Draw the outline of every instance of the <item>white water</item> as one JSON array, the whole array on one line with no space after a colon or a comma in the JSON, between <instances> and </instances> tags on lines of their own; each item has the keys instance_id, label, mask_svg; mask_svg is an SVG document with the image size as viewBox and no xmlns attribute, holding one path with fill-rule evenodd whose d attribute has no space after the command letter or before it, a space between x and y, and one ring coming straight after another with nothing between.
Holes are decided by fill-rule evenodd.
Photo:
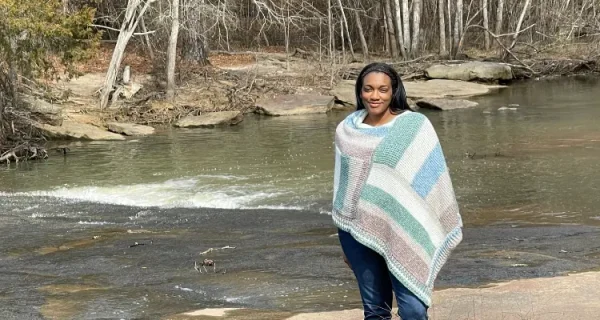
<instances>
[{"instance_id":1,"label":"white water","mask_svg":"<svg viewBox=\"0 0 600 320\"><path fill-rule=\"evenodd\" d=\"M161 183L146 183L126 185L104 186L67 186L45 191L37 191L10 193L0 192L0 196L8 197L15 196L27 196L48 197L68 200L140 207L179 208L208 208L231 209L276 209L299 210L307 209L308 207L285 204L293 190L286 190L265 184L244 184L245 178L230 176L204 175L192 178L176 179L167 180Z\"/></svg>"}]
</instances>

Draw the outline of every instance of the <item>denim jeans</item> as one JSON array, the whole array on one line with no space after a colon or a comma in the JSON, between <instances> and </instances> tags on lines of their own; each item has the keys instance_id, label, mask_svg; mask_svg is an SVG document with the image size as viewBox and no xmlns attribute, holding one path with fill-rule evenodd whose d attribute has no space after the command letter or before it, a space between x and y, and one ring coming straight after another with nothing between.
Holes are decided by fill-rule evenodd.
<instances>
[{"instance_id":1,"label":"denim jeans","mask_svg":"<svg viewBox=\"0 0 600 320\"><path fill-rule=\"evenodd\" d=\"M396 297L398 308L398 314L402 320L424 320L428 319L427 312L427 306L409 290L396 279L389 271L383 257L376 252L358 242L348 233L339 229L339 239L343 250L357 280L363 304L365 320L372 320L391 319L391 308L394 294Z\"/></svg>"}]
</instances>

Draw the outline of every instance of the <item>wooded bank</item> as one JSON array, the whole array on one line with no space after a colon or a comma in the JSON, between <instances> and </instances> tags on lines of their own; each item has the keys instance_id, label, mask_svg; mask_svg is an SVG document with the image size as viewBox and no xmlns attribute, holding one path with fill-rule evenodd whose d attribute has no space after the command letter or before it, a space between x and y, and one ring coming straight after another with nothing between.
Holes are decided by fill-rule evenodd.
<instances>
[{"instance_id":1,"label":"wooded bank","mask_svg":"<svg viewBox=\"0 0 600 320\"><path fill-rule=\"evenodd\" d=\"M600 0L386 0L368 1L346 0L32 0L25 2L14 0L0 0L0 141L30 139L37 135L26 122L32 114L20 107L20 94L33 95L46 100L61 100L62 94L51 90L40 81L74 74L74 65L90 57L100 40L116 43L103 86L98 91L98 106L103 109L108 107L129 73L121 66L126 50L135 50L149 58L155 76L165 81L164 92L167 100L175 98L181 63L207 65L210 51L230 52L243 51L276 51L286 53L288 58L298 54L330 69L331 81L352 74L353 69L343 67L350 63L384 59L404 67L434 60L467 60L474 56L512 64L515 70L528 76L596 70L595 64L600 54Z\"/></svg>"}]
</instances>

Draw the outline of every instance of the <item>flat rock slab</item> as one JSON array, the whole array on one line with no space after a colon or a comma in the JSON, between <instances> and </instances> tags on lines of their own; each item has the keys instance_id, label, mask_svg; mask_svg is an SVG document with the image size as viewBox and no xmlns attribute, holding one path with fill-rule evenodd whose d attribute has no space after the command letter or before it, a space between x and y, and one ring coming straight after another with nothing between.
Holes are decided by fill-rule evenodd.
<instances>
[{"instance_id":1,"label":"flat rock slab","mask_svg":"<svg viewBox=\"0 0 600 320\"><path fill-rule=\"evenodd\" d=\"M444 64L434 65L425 70L427 77L434 79L444 79L468 81L475 80L493 81L504 80L513 80L513 75L511 67L505 64L488 62L467 62L469 63L442 65Z\"/></svg>"},{"instance_id":2,"label":"flat rock slab","mask_svg":"<svg viewBox=\"0 0 600 320\"><path fill-rule=\"evenodd\" d=\"M83 140L123 140L126 138L119 134L109 132L98 127L88 124L79 123L71 121L63 121L62 126L53 126L45 124L35 124L36 127L42 131L44 135L50 139Z\"/></svg>"},{"instance_id":3,"label":"flat rock slab","mask_svg":"<svg viewBox=\"0 0 600 320\"><path fill-rule=\"evenodd\" d=\"M445 111L450 110L463 109L475 107L479 105L477 102L470 101L457 99L458 100L448 99L423 99L416 102L416 104L419 108L439 110Z\"/></svg>"},{"instance_id":4,"label":"flat rock slab","mask_svg":"<svg viewBox=\"0 0 600 320\"><path fill-rule=\"evenodd\" d=\"M128 136L142 136L154 134L155 130L153 127L143 125L128 123L124 123L112 122L107 124L108 130L115 133L122 134Z\"/></svg>"},{"instance_id":5,"label":"flat rock slab","mask_svg":"<svg viewBox=\"0 0 600 320\"><path fill-rule=\"evenodd\" d=\"M334 103L334 96L325 96L306 94L301 94L299 95L283 95L270 98L263 98L256 102L257 110L256 112L262 114L272 116L286 116L312 114L321 114L329 112L332 108Z\"/></svg>"},{"instance_id":6,"label":"flat rock slab","mask_svg":"<svg viewBox=\"0 0 600 320\"><path fill-rule=\"evenodd\" d=\"M600 312L600 304L597 299L600 294L600 288L597 284L600 279L600 272L591 272L551 278L543 278L520 280L497 284L482 288L456 288L434 291L433 306L427 311L431 320L459 319L496 320L498 319L515 320L529 319L534 320L564 320L597 319ZM350 309L337 311L306 313L302 313L288 317L273 317L268 319L303 320L363 320L363 309ZM222 313L215 312L211 319L246 320L243 312L238 315L226 312ZM173 319L206 319L201 316L189 316ZM246 314L254 310L245 309ZM394 307L393 314L397 312Z\"/></svg>"},{"instance_id":7,"label":"flat rock slab","mask_svg":"<svg viewBox=\"0 0 600 320\"><path fill-rule=\"evenodd\" d=\"M494 90L501 88L505 86L487 85L469 82L453 80L428 80L430 81L416 82L404 82L405 89L408 97L416 100L420 99L439 98L462 97L468 97L488 94Z\"/></svg>"},{"instance_id":8,"label":"flat rock slab","mask_svg":"<svg viewBox=\"0 0 600 320\"><path fill-rule=\"evenodd\" d=\"M184 128L209 128L218 126L222 126L235 125L243 121L243 114L239 111L224 111L220 112L213 112L207 113L197 116L189 116L181 119L175 123L175 127Z\"/></svg>"}]
</instances>

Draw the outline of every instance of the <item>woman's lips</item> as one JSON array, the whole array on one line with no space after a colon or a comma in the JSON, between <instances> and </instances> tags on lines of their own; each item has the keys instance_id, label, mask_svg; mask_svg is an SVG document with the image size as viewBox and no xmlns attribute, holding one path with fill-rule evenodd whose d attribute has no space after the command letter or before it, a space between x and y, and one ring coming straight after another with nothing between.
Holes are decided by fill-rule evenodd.
<instances>
[{"instance_id":1,"label":"woman's lips","mask_svg":"<svg viewBox=\"0 0 600 320\"><path fill-rule=\"evenodd\" d=\"M368 103L371 108L376 108L382 105L382 103L380 102L370 102Z\"/></svg>"}]
</instances>

